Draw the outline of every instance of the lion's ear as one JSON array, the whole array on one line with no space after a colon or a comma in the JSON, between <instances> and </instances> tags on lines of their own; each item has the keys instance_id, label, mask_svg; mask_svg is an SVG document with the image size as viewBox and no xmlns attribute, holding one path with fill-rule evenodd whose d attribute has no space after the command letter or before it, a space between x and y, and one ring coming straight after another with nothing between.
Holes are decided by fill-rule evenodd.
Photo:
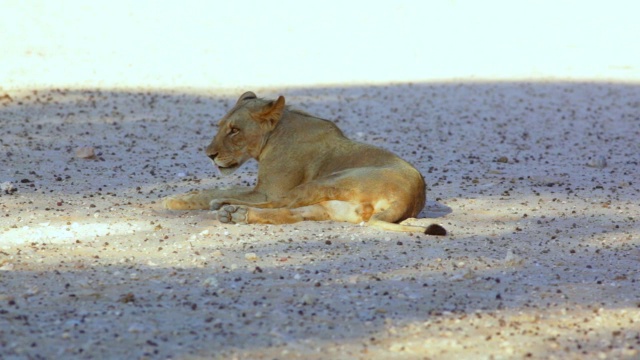
<instances>
[{"instance_id":1,"label":"lion's ear","mask_svg":"<svg viewBox=\"0 0 640 360\"><path fill-rule=\"evenodd\" d=\"M260 124L266 126L270 129L273 129L282 116L285 106L285 99L283 96L279 96L277 100L268 102L254 117Z\"/></svg>"},{"instance_id":2,"label":"lion's ear","mask_svg":"<svg viewBox=\"0 0 640 360\"><path fill-rule=\"evenodd\" d=\"M238 104L243 101L252 99L256 99L257 97L255 93L251 91L247 91L241 95L237 101L237 105Z\"/></svg>"}]
</instances>

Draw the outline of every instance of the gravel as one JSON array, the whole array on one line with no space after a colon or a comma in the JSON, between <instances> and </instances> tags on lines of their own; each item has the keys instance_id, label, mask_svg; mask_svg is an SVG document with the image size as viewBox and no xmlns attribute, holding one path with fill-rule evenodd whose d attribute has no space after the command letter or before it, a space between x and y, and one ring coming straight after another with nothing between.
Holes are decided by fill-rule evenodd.
<instances>
[{"instance_id":1,"label":"gravel","mask_svg":"<svg viewBox=\"0 0 640 360\"><path fill-rule=\"evenodd\" d=\"M159 358L346 359L481 358L640 358L640 175L640 121L637 84L597 82L462 82L370 86L163 91L150 89L109 90L31 89L0 91L0 184L0 345L4 358ZM335 120L349 137L394 151L417 166L429 182L428 203L420 218L407 221L425 226L438 221L450 231L445 238L386 232L347 223L309 222L281 226L220 224L209 211L171 212L160 208L161 197L200 188L255 184L256 165L250 164L231 177L219 178L202 151L214 133L217 122L243 90L256 90L260 96L285 95L289 104L322 117Z\"/></svg>"}]
</instances>

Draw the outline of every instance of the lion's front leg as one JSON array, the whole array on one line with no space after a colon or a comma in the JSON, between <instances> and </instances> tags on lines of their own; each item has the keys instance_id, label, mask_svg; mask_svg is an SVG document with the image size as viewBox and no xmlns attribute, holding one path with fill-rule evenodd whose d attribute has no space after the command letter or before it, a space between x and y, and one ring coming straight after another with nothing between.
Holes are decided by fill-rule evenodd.
<instances>
[{"instance_id":1,"label":"lion's front leg","mask_svg":"<svg viewBox=\"0 0 640 360\"><path fill-rule=\"evenodd\" d=\"M235 188L221 189L213 189L194 191L183 194L170 196L163 199L163 204L165 208L173 210L206 210L210 209L210 203L215 199L226 198L255 199L255 201L263 201L267 198L263 194L256 192L254 189L246 187L233 187Z\"/></svg>"},{"instance_id":2,"label":"lion's front leg","mask_svg":"<svg viewBox=\"0 0 640 360\"><path fill-rule=\"evenodd\" d=\"M184 194L174 195L165 197L162 201L164 208L172 210L201 210L208 209L209 203L212 197L208 196L206 191L194 191Z\"/></svg>"}]
</instances>

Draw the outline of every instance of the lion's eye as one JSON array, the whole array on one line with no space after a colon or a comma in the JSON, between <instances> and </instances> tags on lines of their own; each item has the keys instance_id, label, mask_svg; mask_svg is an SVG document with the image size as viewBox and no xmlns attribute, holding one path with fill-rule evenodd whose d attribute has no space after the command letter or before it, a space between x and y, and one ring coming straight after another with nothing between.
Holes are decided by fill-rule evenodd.
<instances>
[{"instance_id":1,"label":"lion's eye","mask_svg":"<svg viewBox=\"0 0 640 360\"><path fill-rule=\"evenodd\" d=\"M229 132L230 135L234 135L238 133L239 133L240 130L237 128L231 128Z\"/></svg>"}]
</instances>

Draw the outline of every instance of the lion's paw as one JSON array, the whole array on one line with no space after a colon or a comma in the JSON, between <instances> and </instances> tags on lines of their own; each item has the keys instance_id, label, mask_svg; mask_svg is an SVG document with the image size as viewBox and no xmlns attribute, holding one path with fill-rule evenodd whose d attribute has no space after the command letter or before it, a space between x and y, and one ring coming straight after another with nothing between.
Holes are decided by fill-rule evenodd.
<instances>
[{"instance_id":1,"label":"lion's paw","mask_svg":"<svg viewBox=\"0 0 640 360\"><path fill-rule=\"evenodd\" d=\"M247 224L247 214L248 212L246 207L242 206L225 205L218 210L218 220L223 223L234 224Z\"/></svg>"},{"instance_id":2,"label":"lion's paw","mask_svg":"<svg viewBox=\"0 0 640 360\"><path fill-rule=\"evenodd\" d=\"M184 201L184 199L180 196L168 196L163 199L162 202L163 207L170 210L180 210L189 209L190 207L188 202Z\"/></svg>"},{"instance_id":3,"label":"lion's paw","mask_svg":"<svg viewBox=\"0 0 640 360\"><path fill-rule=\"evenodd\" d=\"M224 206L227 205L226 203L217 199L213 199L215 200L210 201L209 206L210 210L214 211L219 210Z\"/></svg>"}]
</instances>

